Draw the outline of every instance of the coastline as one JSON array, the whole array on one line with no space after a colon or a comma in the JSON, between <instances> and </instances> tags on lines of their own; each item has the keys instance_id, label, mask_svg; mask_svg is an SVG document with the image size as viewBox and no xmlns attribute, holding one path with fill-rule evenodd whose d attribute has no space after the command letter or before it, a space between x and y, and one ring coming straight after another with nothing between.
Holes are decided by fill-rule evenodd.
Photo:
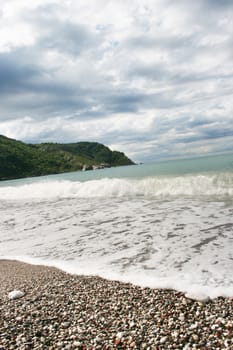
<instances>
[{"instance_id":1,"label":"coastline","mask_svg":"<svg viewBox=\"0 0 233 350\"><path fill-rule=\"evenodd\" d=\"M68 274L56 268L36 265L32 265L16 261L0 260L0 302L1 306L0 329L0 348L5 350L12 349L83 349L139 349L156 350L179 349L189 350L194 349L233 349L233 298L218 298L204 302L197 301L186 298L183 293L171 290L153 289L140 287L127 283L106 280L95 276L81 276ZM26 295L18 299L9 300L8 293L13 290L22 290Z\"/></svg>"}]
</instances>

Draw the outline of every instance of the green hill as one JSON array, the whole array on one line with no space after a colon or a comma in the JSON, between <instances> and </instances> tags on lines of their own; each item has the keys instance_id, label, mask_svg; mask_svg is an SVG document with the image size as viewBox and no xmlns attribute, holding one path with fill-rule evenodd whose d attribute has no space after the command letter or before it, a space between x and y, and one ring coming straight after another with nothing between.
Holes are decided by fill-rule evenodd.
<instances>
[{"instance_id":1,"label":"green hill","mask_svg":"<svg viewBox=\"0 0 233 350\"><path fill-rule=\"evenodd\" d=\"M35 176L61 173L82 170L84 166L88 169L94 166L100 167L113 166L130 165L134 164L130 159L126 157L124 153L116 151L111 151L108 147L96 142L81 142L65 144L54 143L34 144L28 144L0 135L0 180L12 179Z\"/></svg>"}]
</instances>

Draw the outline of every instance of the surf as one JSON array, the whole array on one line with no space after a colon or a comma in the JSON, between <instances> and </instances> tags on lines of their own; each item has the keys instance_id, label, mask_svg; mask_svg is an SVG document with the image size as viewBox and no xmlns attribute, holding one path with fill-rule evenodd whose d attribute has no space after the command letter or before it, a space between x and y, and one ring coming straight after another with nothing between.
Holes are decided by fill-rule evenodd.
<instances>
[{"instance_id":1,"label":"surf","mask_svg":"<svg viewBox=\"0 0 233 350\"><path fill-rule=\"evenodd\" d=\"M60 180L48 180L24 184L20 184L16 186L5 186L0 187L0 196L1 200L35 200L61 198L109 198L114 197L118 198L127 197L131 198L138 197L161 199L180 197L206 197L219 198L226 197L231 198L233 194L233 173L219 173L217 174L205 174L177 176L155 176L136 179L132 178L105 178L97 180L91 180L82 182L78 181Z\"/></svg>"}]
</instances>

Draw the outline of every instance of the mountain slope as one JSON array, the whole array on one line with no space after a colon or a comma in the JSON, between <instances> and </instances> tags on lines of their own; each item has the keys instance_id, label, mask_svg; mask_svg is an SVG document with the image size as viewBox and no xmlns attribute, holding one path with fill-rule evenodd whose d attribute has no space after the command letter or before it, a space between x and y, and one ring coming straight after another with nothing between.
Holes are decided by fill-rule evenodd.
<instances>
[{"instance_id":1,"label":"mountain slope","mask_svg":"<svg viewBox=\"0 0 233 350\"><path fill-rule=\"evenodd\" d=\"M130 165L134 163L121 152L112 151L107 147L99 143L93 142L83 142L64 144L53 143L35 144L28 144L0 135L0 180L10 179L59 173L81 170L84 165L89 166L97 166L104 162L109 166Z\"/></svg>"}]
</instances>

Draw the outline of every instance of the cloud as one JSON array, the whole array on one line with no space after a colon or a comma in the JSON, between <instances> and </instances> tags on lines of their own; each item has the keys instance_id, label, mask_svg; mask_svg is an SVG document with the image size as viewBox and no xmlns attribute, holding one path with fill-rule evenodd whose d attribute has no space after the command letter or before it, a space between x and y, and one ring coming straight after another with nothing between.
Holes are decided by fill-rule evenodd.
<instances>
[{"instance_id":1,"label":"cloud","mask_svg":"<svg viewBox=\"0 0 233 350\"><path fill-rule=\"evenodd\" d=\"M37 68L27 60L26 61L22 60L19 53L15 55L10 52L0 53L0 90L1 94L6 93L16 92L26 88L27 82L32 79L39 75L39 72Z\"/></svg>"},{"instance_id":2,"label":"cloud","mask_svg":"<svg viewBox=\"0 0 233 350\"><path fill-rule=\"evenodd\" d=\"M48 51L56 51L66 55L76 57L82 54L87 54L88 50L94 51L100 42L98 31L91 31L87 26L64 19L57 15L57 10L59 7L54 5L49 8L43 5L32 12L30 18L27 16L32 25L39 34L38 36L37 43L38 49Z\"/></svg>"},{"instance_id":3,"label":"cloud","mask_svg":"<svg viewBox=\"0 0 233 350\"><path fill-rule=\"evenodd\" d=\"M90 0L71 1L37 0L33 2L9 0L1 10L0 39L0 133L30 142L95 140L124 151L137 161L188 154L192 155L204 150L209 153L229 150L232 137L232 104L233 86L231 9L233 5L231 1L200 0L195 2L163 0L155 1L149 0L121 1L101 0L97 3ZM227 140L225 147L223 140Z\"/></svg>"},{"instance_id":4,"label":"cloud","mask_svg":"<svg viewBox=\"0 0 233 350\"><path fill-rule=\"evenodd\" d=\"M228 8L228 6L233 7L232 1L230 0L220 0L222 1L214 0L204 0L204 4L205 2L209 9L210 8L214 7L218 9L221 8L224 10L225 10L227 6Z\"/></svg>"}]
</instances>

